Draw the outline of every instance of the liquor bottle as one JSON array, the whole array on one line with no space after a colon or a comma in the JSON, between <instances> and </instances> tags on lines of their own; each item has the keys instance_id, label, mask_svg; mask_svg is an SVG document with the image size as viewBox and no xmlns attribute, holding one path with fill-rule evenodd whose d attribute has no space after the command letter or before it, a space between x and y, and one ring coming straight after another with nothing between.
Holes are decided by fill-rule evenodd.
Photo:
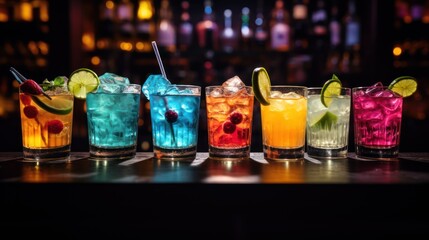
<instances>
[{"instance_id":1,"label":"liquor bottle","mask_svg":"<svg viewBox=\"0 0 429 240\"><path fill-rule=\"evenodd\" d=\"M118 4L117 11L117 17L119 25L118 47L122 50L125 51L131 51L133 48L133 43L134 27L133 23L134 17L133 13L134 11L134 7L133 3L129 0L123 0Z\"/></svg>"},{"instance_id":2,"label":"liquor bottle","mask_svg":"<svg viewBox=\"0 0 429 240\"><path fill-rule=\"evenodd\" d=\"M259 0L258 3L256 16L255 21L255 37L254 35L255 44L256 48L261 49L265 49L266 43L268 36L268 34L265 28L264 11L263 7L264 5L263 0Z\"/></svg>"},{"instance_id":3,"label":"liquor bottle","mask_svg":"<svg viewBox=\"0 0 429 240\"><path fill-rule=\"evenodd\" d=\"M348 8L348 12L346 13L345 20L345 47L348 48L359 47L360 43L360 23L356 13L356 5L354 0L350 0L349 3Z\"/></svg>"},{"instance_id":4,"label":"liquor bottle","mask_svg":"<svg viewBox=\"0 0 429 240\"><path fill-rule=\"evenodd\" d=\"M308 48L309 45L308 38L309 40L308 31L309 26L308 21L308 0L295 0L293 7L293 11L292 15L293 19L293 38L294 40L293 45L294 51L304 53Z\"/></svg>"},{"instance_id":5,"label":"liquor bottle","mask_svg":"<svg viewBox=\"0 0 429 240\"><path fill-rule=\"evenodd\" d=\"M253 36L253 32L250 27L250 9L247 7L243 7L241 13L241 26L240 30L241 36L241 48L244 50L250 50L251 41Z\"/></svg>"},{"instance_id":6,"label":"liquor bottle","mask_svg":"<svg viewBox=\"0 0 429 240\"><path fill-rule=\"evenodd\" d=\"M224 29L222 30L221 37L221 43L223 51L228 52L232 52L237 49L238 41L238 36L237 32L233 29L232 24L232 12L229 8L224 11Z\"/></svg>"},{"instance_id":7,"label":"liquor bottle","mask_svg":"<svg viewBox=\"0 0 429 240\"><path fill-rule=\"evenodd\" d=\"M176 32L175 27L172 22L172 12L170 8L169 1L167 0L162 0L160 8L159 15L160 18L159 23L157 27L157 39L158 45L161 49L163 48L168 51L172 52L175 51L176 45Z\"/></svg>"},{"instance_id":8,"label":"liquor bottle","mask_svg":"<svg viewBox=\"0 0 429 240\"><path fill-rule=\"evenodd\" d=\"M355 71L359 69L360 65L360 23L356 11L356 5L354 0L349 0L348 11L345 17L345 50L343 54L343 63L342 65L345 70L350 71ZM349 64L349 66L345 65Z\"/></svg>"},{"instance_id":9,"label":"liquor bottle","mask_svg":"<svg viewBox=\"0 0 429 240\"><path fill-rule=\"evenodd\" d=\"M341 25L338 14L338 7L336 3L336 2L332 4L331 11L331 18L329 23L330 43L331 48L333 48L338 49L341 44Z\"/></svg>"},{"instance_id":10,"label":"liquor bottle","mask_svg":"<svg viewBox=\"0 0 429 240\"><path fill-rule=\"evenodd\" d=\"M116 7L115 3L111 0L105 0L100 3L99 9L99 13L100 25L96 32L96 46L99 50L113 48L115 35L114 23L116 15Z\"/></svg>"},{"instance_id":11,"label":"liquor bottle","mask_svg":"<svg viewBox=\"0 0 429 240\"><path fill-rule=\"evenodd\" d=\"M341 55L341 24L338 15L338 7L336 2L335 1L332 5L331 10L331 18L329 23L330 43L329 51L328 56L326 62L326 68L328 72L338 72L339 70L339 63Z\"/></svg>"},{"instance_id":12,"label":"liquor bottle","mask_svg":"<svg viewBox=\"0 0 429 240\"><path fill-rule=\"evenodd\" d=\"M151 43L154 40L155 26L153 19L154 17L154 9L152 0L140 0L138 4L137 14L136 29L136 49L139 51L148 52L152 50Z\"/></svg>"},{"instance_id":13,"label":"liquor bottle","mask_svg":"<svg viewBox=\"0 0 429 240\"><path fill-rule=\"evenodd\" d=\"M191 46L193 41L193 26L190 20L189 7L189 2L187 1L183 1L181 5L182 9L181 17L179 18L181 19L179 27L178 36L178 45L180 50L184 51L188 50Z\"/></svg>"},{"instance_id":14,"label":"liquor bottle","mask_svg":"<svg viewBox=\"0 0 429 240\"><path fill-rule=\"evenodd\" d=\"M196 27L199 47L208 50L217 50L218 48L219 29L214 17L212 5L212 0L205 0L204 5L204 13L202 21L198 22Z\"/></svg>"},{"instance_id":15,"label":"liquor bottle","mask_svg":"<svg viewBox=\"0 0 429 240\"><path fill-rule=\"evenodd\" d=\"M290 51L290 32L289 19L289 15L288 11L284 7L284 2L281 0L276 0L275 7L272 12L272 22L270 31L271 43L271 49L277 51Z\"/></svg>"},{"instance_id":16,"label":"liquor bottle","mask_svg":"<svg viewBox=\"0 0 429 240\"><path fill-rule=\"evenodd\" d=\"M318 0L316 4L316 7L312 14L312 22L313 28L312 26L313 38L315 42L313 46L317 49L321 49L325 47L326 47L328 35L328 16L326 11L325 4L324 0Z\"/></svg>"}]
</instances>

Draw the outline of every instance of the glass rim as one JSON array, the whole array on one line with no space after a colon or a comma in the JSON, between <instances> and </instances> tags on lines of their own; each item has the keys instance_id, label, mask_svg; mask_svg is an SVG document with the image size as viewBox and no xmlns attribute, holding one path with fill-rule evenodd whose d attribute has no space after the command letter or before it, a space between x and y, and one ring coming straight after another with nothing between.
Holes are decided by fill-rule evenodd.
<instances>
[{"instance_id":1,"label":"glass rim","mask_svg":"<svg viewBox=\"0 0 429 240\"><path fill-rule=\"evenodd\" d=\"M112 83L101 83L97 86L106 85L116 85L131 86L140 86L141 88L141 84L134 83L124 84L120 83L122 84Z\"/></svg>"},{"instance_id":2,"label":"glass rim","mask_svg":"<svg viewBox=\"0 0 429 240\"><path fill-rule=\"evenodd\" d=\"M361 86L359 87L353 87L352 90L359 90L366 89L374 87L375 86ZM389 89L388 88L388 86L382 85L384 86L379 86L375 88Z\"/></svg>"},{"instance_id":3,"label":"glass rim","mask_svg":"<svg viewBox=\"0 0 429 240\"><path fill-rule=\"evenodd\" d=\"M74 94L73 93L69 91L65 91L60 93L55 93L52 91L44 91L47 95L51 97L52 96L73 96L74 98ZM37 95L26 93L21 91L20 87L19 90L18 88L20 94L25 94L31 96L44 97L46 97L42 95L44 94Z\"/></svg>"},{"instance_id":4,"label":"glass rim","mask_svg":"<svg viewBox=\"0 0 429 240\"><path fill-rule=\"evenodd\" d=\"M295 85L271 85L270 88L297 88L304 89L308 89L308 87L307 86Z\"/></svg>"},{"instance_id":5,"label":"glass rim","mask_svg":"<svg viewBox=\"0 0 429 240\"><path fill-rule=\"evenodd\" d=\"M320 90L324 88L322 87L308 87L309 91L310 89L315 90L321 89ZM350 89L350 90L353 88L347 87L334 87L332 88L337 88L346 90Z\"/></svg>"},{"instance_id":6,"label":"glass rim","mask_svg":"<svg viewBox=\"0 0 429 240\"><path fill-rule=\"evenodd\" d=\"M194 88L200 88L201 90L201 86L189 84L172 84L168 87L173 86L183 87Z\"/></svg>"},{"instance_id":7,"label":"glass rim","mask_svg":"<svg viewBox=\"0 0 429 240\"><path fill-rule=\"evenodd\" d=\"M234 87L225 87L221 85L213 85L209 86L206 86L205 89L218 88L236 88ZM247 86L247 85L242 88L248 89L249 88L253 89L252 86Z\"/></svg>"}]
</instances>

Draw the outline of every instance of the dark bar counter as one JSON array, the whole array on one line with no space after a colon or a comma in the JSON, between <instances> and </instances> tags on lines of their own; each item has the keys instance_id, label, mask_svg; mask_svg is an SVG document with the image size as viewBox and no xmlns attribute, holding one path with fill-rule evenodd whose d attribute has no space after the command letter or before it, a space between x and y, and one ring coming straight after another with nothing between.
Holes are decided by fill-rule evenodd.
<instances>
[{"instance_id":1,"label":"dark bar counter","mask_svg":"<svg viewBox=\"0 0 429 240\"><path fill-rule=\"evenodd\" d=\"M331 160L318 160L306 157L304 161L287 163L267 162L259 152L251 154L251 160L235 162L208 159L207 153L199 153L194 161L186 162L159 161L152 159L152 153L140 152L131 160L95 161L88 158L88 153L73 151L71 160L37 164L21 162L21 153L3 151L0 155L0 170L1 236L28 237L39 237L57 239L163 239L170 237L185 239L254 239L320 238L327 237L347 239L385 237L404 237L408 239L427 239L429 233L429 153L401 153L398 161L387 162L356 158L352 152L347 159Z\"/></svg>"}]
</instances>

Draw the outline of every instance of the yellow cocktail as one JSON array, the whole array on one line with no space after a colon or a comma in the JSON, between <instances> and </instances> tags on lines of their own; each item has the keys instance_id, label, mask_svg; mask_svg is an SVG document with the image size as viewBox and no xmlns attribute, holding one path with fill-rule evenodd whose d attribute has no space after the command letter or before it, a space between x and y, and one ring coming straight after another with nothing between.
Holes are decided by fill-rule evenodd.
<instances>
[{"instance_id":1,"label":"yellow cocktail","mask_svg":"<svg viewBox=\"0 0 429 240\"><path fill-rule=\"evenodd\" d=\"M273 160L293 160L302 159L304 154L307 105L307 88L298 86L272 86L270 96L268 97L269 105L261 105L262 132L264 153L265 158Z\"/></svg>"}]
</instances>

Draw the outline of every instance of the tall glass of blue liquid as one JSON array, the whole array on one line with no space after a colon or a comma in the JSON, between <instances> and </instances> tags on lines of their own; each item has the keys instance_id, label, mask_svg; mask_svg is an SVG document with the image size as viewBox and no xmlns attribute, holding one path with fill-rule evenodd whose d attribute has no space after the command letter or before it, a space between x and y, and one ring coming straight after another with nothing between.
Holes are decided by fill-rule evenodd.
<instances>
[{"instance_id":1,"label":"tall glass of blue liquid","mask_svg":"<svg viewBox=\"0 0 429 240\"><path fill-rule=\"evenodd\" d=\"M137 84L121 83L123 84L105 83L101 83L96 92L88 93L86 98L89 146L90 158L102 160L117 159L129 159L134 157L136 153L138 126L141 86Z\"/></svg>"}]
</instances>

